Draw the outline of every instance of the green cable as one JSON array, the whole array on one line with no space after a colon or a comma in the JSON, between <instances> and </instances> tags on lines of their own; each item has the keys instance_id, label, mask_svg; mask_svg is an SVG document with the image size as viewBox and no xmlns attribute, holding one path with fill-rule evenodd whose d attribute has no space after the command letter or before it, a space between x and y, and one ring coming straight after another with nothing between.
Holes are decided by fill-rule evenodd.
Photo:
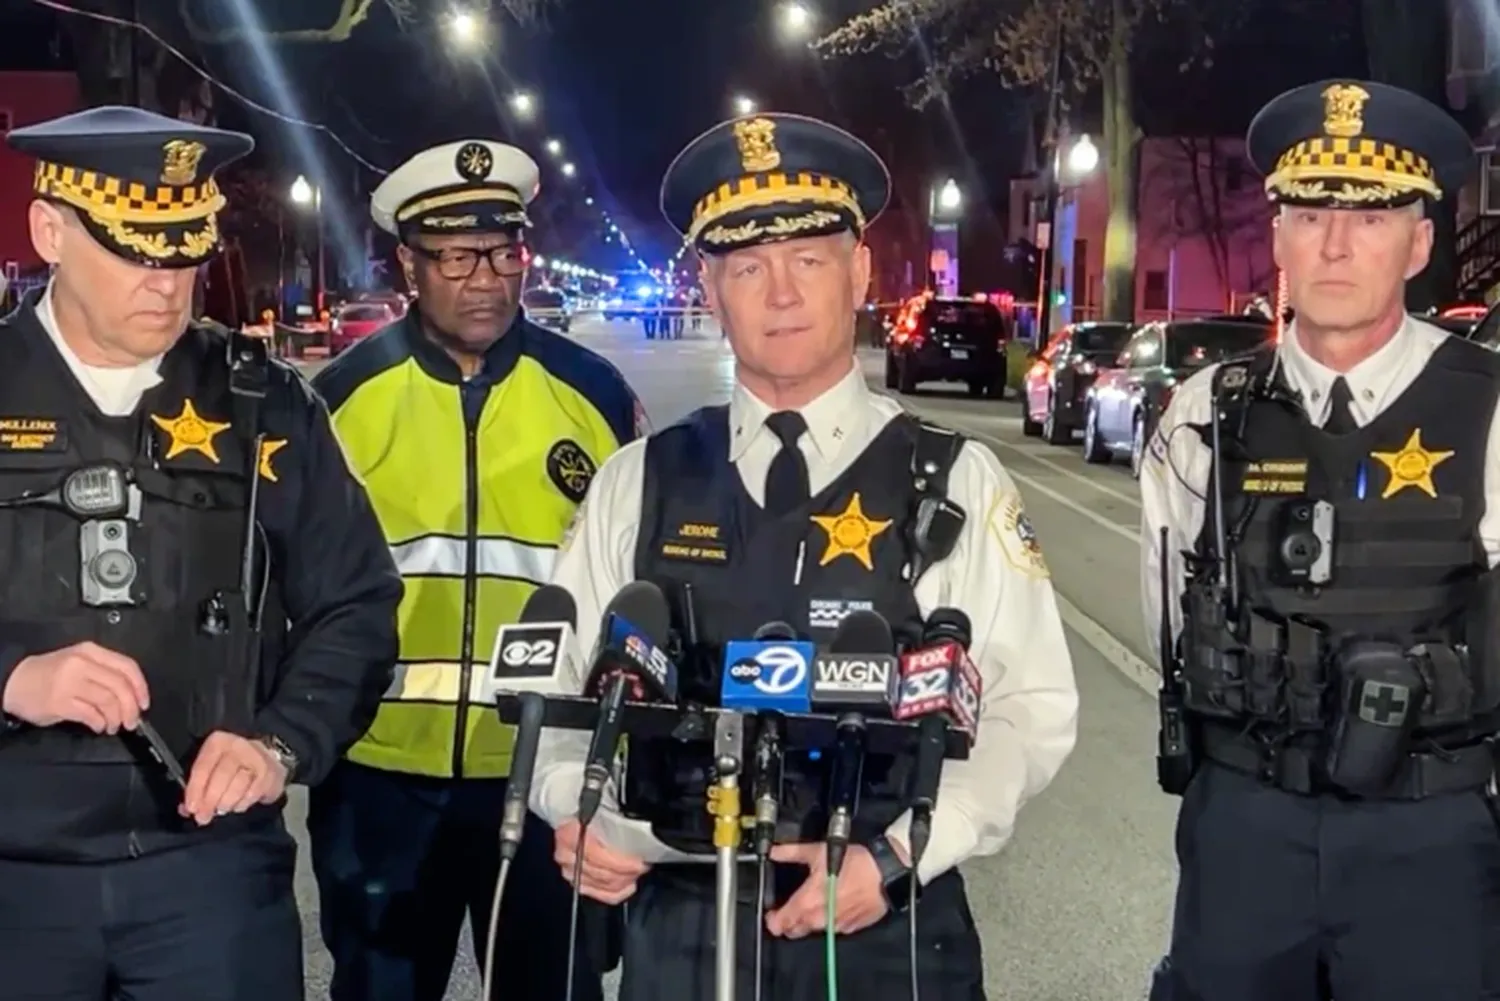
<instances>
[{"instance_id":1,"label":"green cable","mask_svg":"<svg viewBox=\"0 0 1500 1001\"><path fill-rule=\"evenodd\" d=\"M826 945L827 1001L838 1001L838 983L836 949L836 907L837 875L830 873L827 878L826 899L826 928L825 939Z\"/></svg>"}]
</instances>

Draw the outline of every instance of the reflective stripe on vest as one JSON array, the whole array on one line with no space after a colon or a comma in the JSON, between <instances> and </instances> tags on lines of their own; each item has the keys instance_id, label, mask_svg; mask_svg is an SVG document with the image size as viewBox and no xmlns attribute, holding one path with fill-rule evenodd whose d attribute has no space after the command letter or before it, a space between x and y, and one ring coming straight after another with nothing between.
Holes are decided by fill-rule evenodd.
<instances>
[{"instance_id":1,"label":"reflective stripe on vest","mask_svg":"<svg viewBox=\"0 0 1500 1001\"><path fill-rule=\"evenodd\" d=\"M543 584L549 579L557 547L529 544L512 538L480 538L476 543L474 572L479 576L505 578ZM391 552L403 577L423 576L462 577L468 572L465 539L439 535L430 535L391 546Z\"/></svg>"}]
</instances>

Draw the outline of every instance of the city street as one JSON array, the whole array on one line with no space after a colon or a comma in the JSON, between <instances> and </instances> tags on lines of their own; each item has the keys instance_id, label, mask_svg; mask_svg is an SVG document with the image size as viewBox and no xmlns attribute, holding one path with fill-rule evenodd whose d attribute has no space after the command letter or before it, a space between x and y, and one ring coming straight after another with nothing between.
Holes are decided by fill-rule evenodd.
<instances>
[{"instance_id":1,"label":"city street","mask_svg":"<svg viewBox=\"0 0 1500 1001\"><path fill-rule=\"evenodd\" d=\"M991 1001L1126 1001L1144 996L1148 975L1167 939L1174 871L1172 840L1175 802L1157 791L1154 780L1155 716L1150 668L1143 660L1145 628L1139 609L1137 487L1123 467L1086 467L1076 449L1053 448L1022 437L1016 402L984 401L930 390L906 401L913 411L967 433L995 451L1019 484L1053 573L1070 639L1083 702L1081 743L1051 789L1023 811L1014 841L998 857L970 864L965 872L985 945L988 989ZM716 334L668 342L646 342L638 326L576 322L574 337L615 361L634 385L658 428L700 405L725 399L732 379L732 359ZM315 891L305 871L301 886L309 954L309 997L326 997L327 961L317 942ZM465 947L449 998L478 997L473 961ZM861 359L873 384L878 386L880 354L874 351Z\"/></svg>"}]
</instances>

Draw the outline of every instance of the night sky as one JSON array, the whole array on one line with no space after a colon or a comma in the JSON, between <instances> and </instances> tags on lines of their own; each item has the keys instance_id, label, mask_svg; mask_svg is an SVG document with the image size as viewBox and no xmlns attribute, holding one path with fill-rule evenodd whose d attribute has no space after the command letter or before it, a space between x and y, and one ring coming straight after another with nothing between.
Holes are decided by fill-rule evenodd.
<instances>
[{"instance_id":1,"label":"night sky","mask_svg":"<svg viewBox=\"0 0 1500 1001\"><path fill-rule=\"evenodd\" d=\"M975 230L997 234L1005 216L1006 179L1021 169L1034 96L1006 93L991 76L956 87L948 106L915 112L903 107L897 87L909 79L914 65L874 55L830 64L787 46L777 37L775 0L561 0L542 26L520 26L492 15L495 30L483 59L456 54L444 44L439 18L449 0L416 0L420 21L402 32L378 0L375 14L344 44L271 46L279 72L267 73L250 44L196 49L212 74L262 103L327 126L362 157L387 170L423 146L478 133L507 138L529 149L545 166L544 139L558 137L581 172L572 182L546 165L542 198L575 201L586 191L611 211L649 263L660 263L677 245L655 207L661 173L684 143L731 112L731 95L743 92L778 110L800 111L833 118L867 138L890 159L897 175L957 175L974 195L968 204L990 209ZM1259 10L1218 47L1215 67L1186 82L1169 41L1160 55L1137 53L1148 64L1137 94L1147 131L1188 127L1197 132L1242 130L1253 108L1283 86L1336 73L1358 72L1361 57L1352 23L1345 33L1288 31L1277 0L1259 0ZM26 0L0 0L0 67L65 65L72 55L68 35L59 32L59 15ZM315 133L291 129L265 116L233 110L225 97L220 121L256 132L266 157L277 169L298 171L309 150L342 178L358 174L352 159ZM188 0L201 24L231 26L236 6L253 6L272 29L327 26L337 12L339 0ZM134 0L141 19L173 42L186 41L178 0ZM538 95L541 115L532 125L515 121L503 102L518 87ZM824 25L873 5L873 0L816 0ZM64 0L68 5L130 13L131 0ZM623 266L601 247L594 266ZM1098 115L1085 101L1078 116Z\"/></svg>"}]
</instances>

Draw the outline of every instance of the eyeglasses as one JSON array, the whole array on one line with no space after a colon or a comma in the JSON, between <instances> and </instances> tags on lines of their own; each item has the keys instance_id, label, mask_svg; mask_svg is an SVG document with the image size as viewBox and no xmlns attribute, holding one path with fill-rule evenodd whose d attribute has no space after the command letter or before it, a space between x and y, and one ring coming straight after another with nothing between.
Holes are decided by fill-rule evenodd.
<instances>
[{"instance_id":1,"label":"eyeglasses","mask_svg":"<svg viewBox=\"0 0 1500 1001\"><path fill-rule=\"evenodd\" d=\"M474 275L482 258L488 259L490 269L499 277L505 278L516 277L524 273L527 263L525 246L517 244L504 244L485 249L476 248L450 247L435 251L412 244L411 248L414 253L436 264L438 272L444 279L458 281L468 279Z\"/></svg>"}]
</instances>

